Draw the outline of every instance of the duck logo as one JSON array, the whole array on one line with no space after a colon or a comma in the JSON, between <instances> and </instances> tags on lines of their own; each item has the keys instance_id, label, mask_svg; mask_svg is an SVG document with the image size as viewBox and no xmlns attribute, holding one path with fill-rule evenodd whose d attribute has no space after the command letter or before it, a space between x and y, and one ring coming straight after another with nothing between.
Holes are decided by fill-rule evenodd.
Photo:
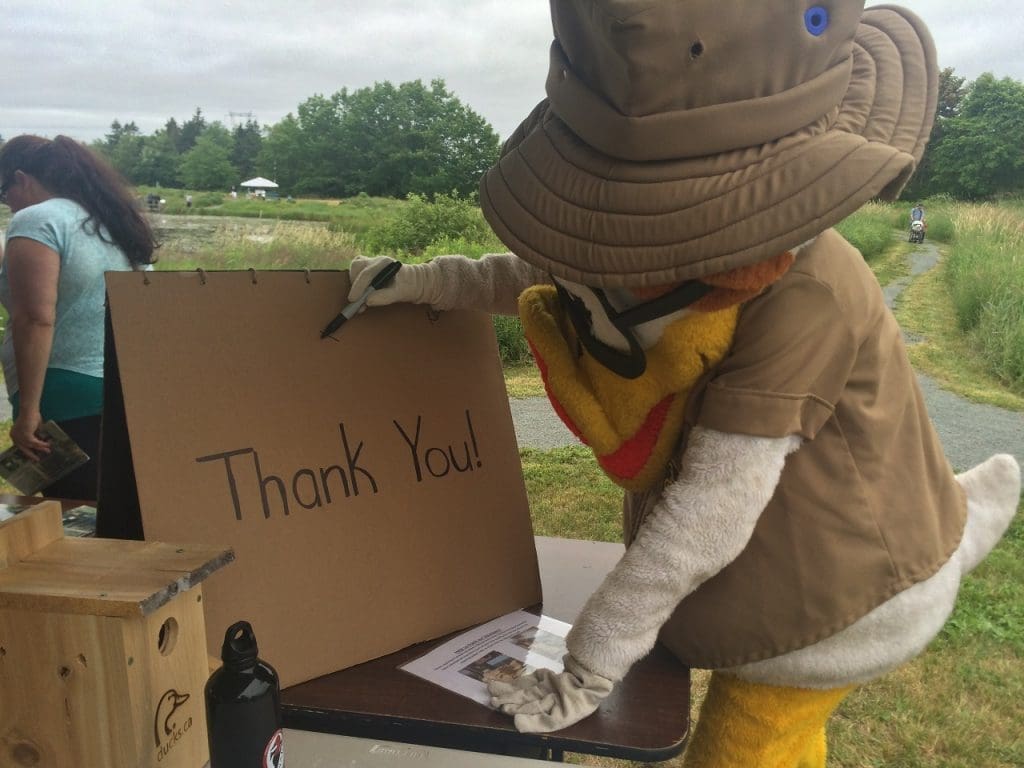
<instances>
[{"instance_id":1,"label":"duck logo","mask_svg":"<svg viewBox=\"0 0 1024 768\"><path fill-rule=\"evenodd\" d=\"M190 730L192 725L192 716L183 720L176 716L177 711L190 699L190 694L182 694L173 689L169 689L161 697L157 705L154 721L154 731L155 743L158 750L157 758L159 763L166 756L184 734Z\"/></svg>"}]
</instances>

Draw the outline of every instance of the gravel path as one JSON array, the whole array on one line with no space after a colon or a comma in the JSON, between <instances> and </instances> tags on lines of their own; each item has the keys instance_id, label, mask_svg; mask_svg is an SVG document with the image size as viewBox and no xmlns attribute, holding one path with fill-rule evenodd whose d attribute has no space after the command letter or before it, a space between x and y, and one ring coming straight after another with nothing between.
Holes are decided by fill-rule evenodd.
<instances>
[{"instance_id":1,"label":"gravel path","mask_svg":"<svg viewBox=\"0 0 1024 768\"><path fill-rule=\"evenodd\" d=\"M951 464L959 472L984 460L994 453L1011 453L1024 466L1024 414L987 405L977 404L944 390L930 377L919 373L918 378L929 412ZM546 449L579 443L559 420L545 397L511 399L511 408L519 446ZM910 276L895 281L884 288L887 304L892 307L896 299L914 278L934 267L939 261L938 247L926 242L910 254ZM908 336L907 343L912 344L921 340Z\"/></svg>"}]
</instances>

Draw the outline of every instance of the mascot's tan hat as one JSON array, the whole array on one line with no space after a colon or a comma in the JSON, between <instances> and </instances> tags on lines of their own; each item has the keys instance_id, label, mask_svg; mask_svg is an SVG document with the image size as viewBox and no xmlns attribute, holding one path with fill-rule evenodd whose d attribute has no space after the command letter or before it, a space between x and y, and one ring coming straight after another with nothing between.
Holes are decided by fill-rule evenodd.
<instances>
[{"instance_id":1,"label":"mascot's tan hat","mask_svg":"<svg viewBox=\"0 0 1024 768\"><path fill-rule=\"evenodd\" d=\"M923 154L936 109L938 75L933 42L920 19L893 5L864 8L863 0L550 0L555 34L545 98L505 143L500 161L481 180L481 203L486 218L504 243L523 259L564 279L596 286L652 286L705 276L772 257L810 239L875 197L896 198Z\"/></svg>"}]
</instances>

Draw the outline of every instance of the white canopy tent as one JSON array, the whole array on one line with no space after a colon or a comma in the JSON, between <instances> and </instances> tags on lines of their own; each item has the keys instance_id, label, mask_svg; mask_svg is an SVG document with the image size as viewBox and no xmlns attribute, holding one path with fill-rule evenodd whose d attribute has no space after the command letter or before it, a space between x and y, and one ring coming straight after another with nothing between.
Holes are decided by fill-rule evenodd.
<instances>
[{"instance_id":1,"label":"white canopy tent","mask_svg":"<svg viewBox=\"0 0 1024 768\"><path fill-rule=\"evenodd\" d=\"M243 188L252 189L275 189L279 187L279 184L262 177L256 177L247 181L243 182L239 185Z\"/></svg>"}]
</instances>

